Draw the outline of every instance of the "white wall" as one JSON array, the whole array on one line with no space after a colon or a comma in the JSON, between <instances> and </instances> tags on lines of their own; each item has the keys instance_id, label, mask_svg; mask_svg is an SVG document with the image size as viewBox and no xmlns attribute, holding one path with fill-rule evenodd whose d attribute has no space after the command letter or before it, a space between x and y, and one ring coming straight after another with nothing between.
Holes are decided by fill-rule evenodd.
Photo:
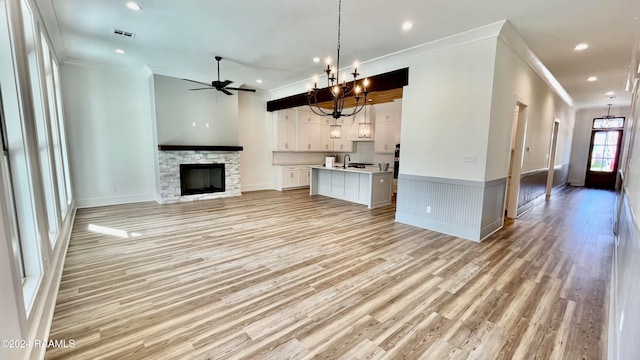
<instances>
[{"instance_id":1,"label":"white wall","mask_svg":"<svg viewBox=\"0 0 640 360\"><path fill-rule=\"evenodd\" d=\"M627 121L630 126L624 128L632 138L629 150L629 155L621 165L625 176L619 206L616 212L618 223L613 255L613 263L611 279L611 292L608 339L609 343L609 359L640 359L640 309L637 305L640 294L640 283L637 276L640 271L640 225L637 219L640 207L640 133L637 127L637 121L640 117L640 84L636 81L633 95L631 108L628 113ZM586 111L582 114L585 118L602 116L602 112L595 114L591 111ZM611 111L617 115L622 113Z\"/></svg>"},{"instance_id":2,"label":"white wall","mask_svg":"<svg viewBox=\"0 0 640 360\"><path fill-rule=\"evenodd\" d=\"M571 163L568 180L571 185L578 186L584 186L585 182L591 137L593 119L602 117L607 114L607 107L601 107L599 108L581 109L577 111L573 139L574 139L571 151ZM610 114L617 116L623 116L629 119L630 113L630 107L612 107Z\"/></svg>"},{"instance_id":3,"label":"white wall","mask_svg":"<svg viewBox=\"0 0 640 360\"><path fill-rule=\"evenodd\" d=\"M239 119L239 144L243 146L243 150L240 154L241 168L241 191L247 191L273 189L272 165L273 157L271 152L273 148L273 128L270 114L266 112L266 100L263 93L247 93L239 92L237 96L238 97Z\"/></svg>"},{"instance_id":4,"label":"white wall","mask_svg":"<svg viewBox=\"0 0 640 360\"><path fill-rule=\"evenodd\" d=\"M489 133L489 120L495 49L495 39L482 39L474 42L413 58L409 63L409 85L404 88L403 97L401 136L402 152L401 173L423 176L472 180L483 180ZM463 163L464 154L475 155L478 159L476 163Z\"/></svg>"},{"instance_id":5,"label":"white wall","mask_svg":"<svg viewBox=\"0 0 640 360\"><path fill-rule=\"evenodd\" d=\"M154 74L153 76L157 130L157 140L159 145L218 145L235 146L239 145L239 126L238 121L239 113L238 104L239 98L238 94L228 95L212 89L208 90L191 91L188 89L204 87L199 85L176 78Z\"/></svg>"},{"instance_id":6,"label":"white wall","mask_svg":"<svg viewBox=\"0 0 640 360\"><path fill-rule=\"evenodd\" d=\"M574 124L574 113L570 105L551 89L547 83L528 65L504 39L500 37L497 44L496 53L496 65L491 112L490 139L488 146L485 180L504 178L508 175L510 155L512 126L516 101L521 102L527 105L527 123L525 139L525 147L530 147L531 151L524 153L522 173L547 168L554 120L560 121L555 166L569 164L571 144Z\"/></svg>"},{"instance_id":7,"label":"white wall","mask_svg":"<svg viewBox=\"0 0 640 360\"><path fill-rule=\"evenodd\" d=\"M74 191L78 207L83 207L132 202L155 200L154 154L148 79L142 69L125 69L67 62L61 65L63 89L63 98L69 142L69 153Z\"/></svg>"}]
</instances>

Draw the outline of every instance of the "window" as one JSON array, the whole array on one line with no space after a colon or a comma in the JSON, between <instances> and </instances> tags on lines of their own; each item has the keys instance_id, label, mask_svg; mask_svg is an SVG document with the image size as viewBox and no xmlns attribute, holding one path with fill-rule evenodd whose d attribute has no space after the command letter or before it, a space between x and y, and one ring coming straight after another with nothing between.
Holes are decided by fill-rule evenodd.
<instances>
[{"instance_id":1,"label":"window","mask_svg":"<svg viewBox=\"0 0 640 360\"><path fill-rule=\"evenodd\" d=\"M19 234L17 218L17 211L12 181L10 161L8 141L6 135L6 130L2 100L2 92L0 87L0 133L3 153L2 158L2 162L0 165L4 187L4 198L9 220L9 229L11 240L12 248L22 282L24 282L26 275L22 246Z\"/></svg>"},{"instance_id":2,"label":"window","mask_svg":"<svg viewBox=\"0 0 640 360\"><path fill-rule=\"evenodd\" d=\"M50 133L48 125L48 116L42 84L40 62L37 50L38 40L33 14L28 3L23 0L22 5L23 26L28 65L31 90L37 135L41 176L45 199L45 203L48 225L49 240L52 244L57 236L59 223L57 194L54 185L55 173L52 167L52 162L50 154Z\"/></svg>"},{"instance_id":3,"label":"window","mask_svg":"<svg viewBox=\"0 0 640 360\"><path fill-rule=\"evenodd\" d=\"M613 128L622 129L624 124L624 118L595 118L593 124L593 129L608 129Z\"/></svg>"},{"instance_id":4,"label":"window","mask_svg":"<svg viewBox=\"0 0 640 360\"><path fill-rule=\"evenodd\" d=\"M58 206L61 212L61 217L64 218L66 214L68 202L66 196L65 184L61 146L58 118L56 95L53 72L52 59L49 48L45 36L41 33L42 50L44 62L44 69L47 93L47 100L49 107L49 123L51 126L51 135L54 158L56 178L57 182L58 200Z\"/></svg>"},{"instance_id":5,"label":"window","mask_svg":"<svg viewBox=\"0 0 640 360\"><path fill-rule=\"evenodd\" d=\"M59 66L55 59L52 59L52 65L54 85L56 97L56 101L57 117L60 140L60 145L62 157L62 163L64 179L65 195L67 207L71 205L72 196L71 181L67 148L66 135L62 106L62 94L60 86L60 77Z\"/></svg>"},{"instance_id":6,"label":"window","mask_svg":"<svg viewBox=\"0 0 640 360\"><path fill-rule=\"evenodd\" d=\"M590 155L590 171L595 172L614 172L617 168L617 161L619 152L619 148L622 135L622 131L624 124L624 118L596 118L593 122L593 126L592 143Z\"/></svg>"}]
</instances>

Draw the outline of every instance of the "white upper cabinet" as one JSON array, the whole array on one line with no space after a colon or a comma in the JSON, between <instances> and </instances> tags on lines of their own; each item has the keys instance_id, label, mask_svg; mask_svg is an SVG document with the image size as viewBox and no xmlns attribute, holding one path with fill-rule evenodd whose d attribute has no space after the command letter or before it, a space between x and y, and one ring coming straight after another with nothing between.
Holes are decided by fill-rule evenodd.
<instances>
[{"instance_id":1,"label":"white upper cabinet","mask_svg":"<svg viewBox=\"0 0 640 360\"><path fill-rule=\"evenodd\" d=\"M276 120L274 122L276 138L275 144L277 145L275 150L282 151L295 151L296 127L296 112L292 109L288 109L286 110L280 110L274 113Z\"/></svg>"},{"instance_id":2,"label":"white upper cabinet","mask_svg":"<svg viewBox=\"0 0 640 360\"><path fill-rule=\"evenodd\" d=\"M321 150L320 145L320 120L317 115L310 111L298 110L298 133L297 131L298 138L296 144L296 151L317 151Z\"/></svg>"},{"instance_id":3,"label":"white upper cabinet","mask_svg":"<svg viewBox=\"0 0 640 360\"><path fill-rule=\"evenodd\" d=\"M320 151L333 151L334 140L330 138L330 127L333 123L333 118L329 117L320 117L320 129L319 133Z\"/></svg>"},{"instance_id":4,"label":"white upper cabinet","mask_svg":"<svg viewBox=\"0 0 640 360\"><path fill-rule=\"evenodd\" d=\"M393 102L379 104L375 105L375 122L374 151L377 153L393 153L395 149L395 144L400 142L399 135L400 137L399 130L398 132L401 116L401 101L397 100Z\"/></svg>"}]
</instances>

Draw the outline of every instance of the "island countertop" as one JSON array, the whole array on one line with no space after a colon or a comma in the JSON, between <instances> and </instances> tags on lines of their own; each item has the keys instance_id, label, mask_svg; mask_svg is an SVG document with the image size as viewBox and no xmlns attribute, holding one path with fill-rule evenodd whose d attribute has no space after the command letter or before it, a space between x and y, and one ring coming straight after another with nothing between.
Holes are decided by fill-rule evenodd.
<instances>
[{"instance_id":1,"label":"island countertop","mask_svg":"<svg viewBox=\"0 0 640 360\"><path fill-rule=\"evenodd\" d=\"M310 166L310 195L322 195L365 205L371 208L390 204L392 200L392 185L393 171L380 171L377 166L370 166L363 168L350 168L334 167L330 168L323 166Z\"/></svg>"},{"instance_id":2,"label":"island countertop","mask_svg":"<svg viewBox=\"0 0 640 360\"><path fill-rule=\"evenodd\" d=\"M385 171L380 171L378 166L367 166L364 168L360 168L350 167L344 168L341 166L335 166L331 168L320 165L310 166L310 168L314 168L318 169L338 171L372 174L391 173L392 169Z\"/></svg>"}]
</instances>

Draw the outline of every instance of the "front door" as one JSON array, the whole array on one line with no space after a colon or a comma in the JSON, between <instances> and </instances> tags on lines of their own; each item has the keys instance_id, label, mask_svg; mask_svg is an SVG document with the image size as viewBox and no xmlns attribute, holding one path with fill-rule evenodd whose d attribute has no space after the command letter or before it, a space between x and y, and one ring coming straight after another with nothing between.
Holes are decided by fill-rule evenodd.
<instances>
[{"instance_id":1,"label":"front door","mask_svg":"<svg viewBox=\"0 0 640 360\"><path fill-rule=\"evenodd\" d=\"M624 118L595 118L593 124L589 157L589 165L586 176L585 183L587 187L607 189L614 189L616 185L619 155L623 134Z\"/></svg>"}]
</instances>

